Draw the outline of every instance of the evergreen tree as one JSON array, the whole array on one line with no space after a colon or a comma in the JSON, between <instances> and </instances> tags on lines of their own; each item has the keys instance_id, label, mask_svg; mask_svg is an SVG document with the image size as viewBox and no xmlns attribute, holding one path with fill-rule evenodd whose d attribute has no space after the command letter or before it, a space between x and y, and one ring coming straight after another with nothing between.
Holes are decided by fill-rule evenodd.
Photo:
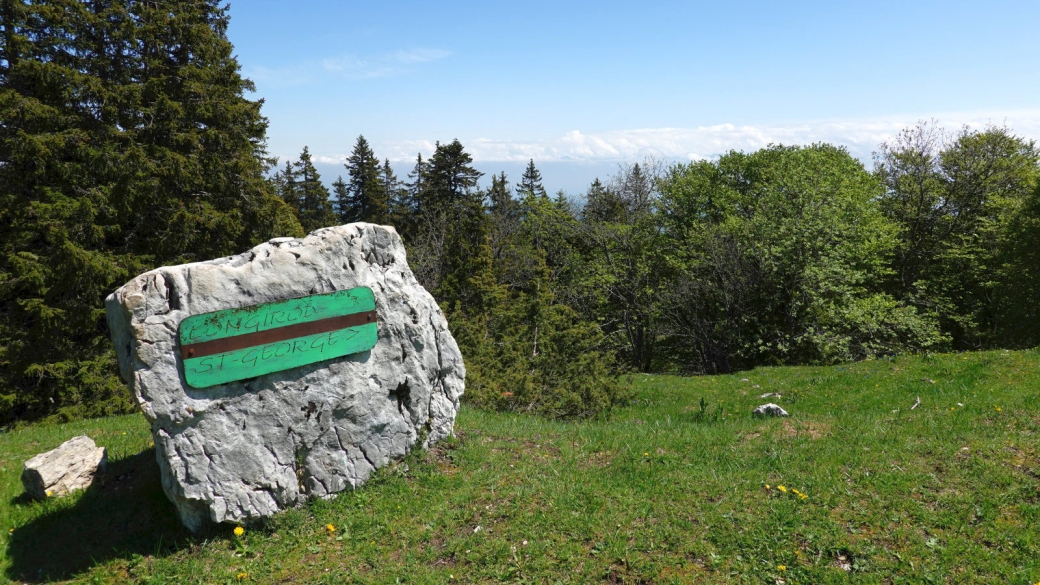
<instances>
[{"instance_id":1,"label":"evergreen tree","mask_svg":"<svg viewBox=\"0 0 1040 585\"><path fill-rule=\"evenodd\" d=\"M598 177L590 186L586 195L586 201L582 213L583 218L587 223L598 222L621 222L624 216L624 203L616 194L604 186Z\"/></svg>"},{"instance_id":2,"label":"evergreen tree","mask_svg":"<svg viewBox=\"0 0 1040 585\"><path fill-rule=\"evenodd\" d=\"M382 170L378 161L364 136L360 135L345 166L350 178L348 190L349 197L343 222L361 221L382 224L389 224L389 201L386 196L386 189L382 180Z\"/></svg>"},{"instance_id":3,"label":"evergreen tree","mask_svg":"<svg viewBox=\"0 0 1040 585\"><path fill-rule=\"evenodd\" d=\"M348 184L344 181L342 176L338 176L336 181L332 182L332 195L334 203L334 212L341 223L346 223L347 210L349 207L349 199L350 197Z\"/></svg>"},{"instance_id":4,"label":"evergreen tree","mask_svg":"<svg viewBox=\"0 0 1040 585\"><path fill-rule=\"evenodd\" d=\"M389 159L385 159L382 167L381 180L384 187L385 199L388 203L389 210L388 215L390 225L403 227L411 213L411 205L408 190L403 182L398 179L391 166Z\"/></svg>"},{"instance_id":5,"label":"evergreen tree","mask_svg":"<svg viewBox=\"0 0 1040 585\"><path fill-rule=\"evenodd\" d=\"M0 5L0 246L0 422L59 413L65 416L97 415L129 409L133 403L118 376L104 318L103 297L131 277L154 266L217 257L237 252L277 235L299 235L300 228L289 209L272 194L264 177L266 120L260 113L261 103L244 98L253 85L241 77L227 34L228 16L217 0L191 2L114 0L99 2L64 0L35 3L10 0Z\"/></svg>"},{"instance_id":6,"label":"evergreen tree","mask_svg":"<svg viewBox=\"0 0 1040 585\"><path fill-rule=\"evenodd\" d=\"M300 190L298 186L298 176L296 168L292 161L286 161L285 165L282 171L275 174L272 180L276 193L296 215L301 207Z\"/></svg>"},{"instance_id":7,"label":"evergreen tree","mask_svg":"<svg viewBox=\"0 0 1040 585\"><path fill-rule=\"evenodd\" d=\"M417 202L425 187L426 163L423 161L421 153L418 152L415 167L407 174L410 181L404 185L408 190L410 198L413 202Z\"/></svg>"},{"instance_id":8,"label":"evergreen tree","mask_svg":"<svg viewBox=\"0 0 1040 585\"><path fill-rule=\"evenodd\" d=\"M472 158L464 149L463 145L456 139L444 146L438 142L434 153L426 166L424 187L419 194L419 213L435 210L453 210L458 207L467 205L466 200L473 195L479 179L483 174L471 166Z\"/></svg>"},{"instance_id":9,"label":"evergreen tree","mask_svg":"<svg viewBox=\"0 0 1040 585\"><path fill-rule=\"evenodd\" d=\"M293 164L294 184L296 191L295 201L297 205L295 210L304 231L308 233L321 228L337 224L337 218L333 211L328 189L322 184L319 174L313 164L309 149L305 146L298 161Z\"/></svg>"},{"instance_id":10,"label":"evergreen tree","mask_svg":"<svg viewBox=\"0 0 1040 585\"><path fill-rule=\"evenodd\" d=\"M509 190L507 177L504 171L497 175L492 175L492 183L487 195L491 213L496 216L507 217L516 216L516 202L512 197Z\"/></svg>"},{"instance_id":11,"label":"evergreen tree","mask_svg":"<svg viewBox=\"0 0 1040 585\"><path fill-rule=\"evenodd\" d=\"M520 182L516 188L517 194L522 198L526 196L535 196L543 198L547 197L546 191L542 184L542 179L541 174L534 165L533 159L531 159L523 174Z\"/></svg>"}]
</instances>

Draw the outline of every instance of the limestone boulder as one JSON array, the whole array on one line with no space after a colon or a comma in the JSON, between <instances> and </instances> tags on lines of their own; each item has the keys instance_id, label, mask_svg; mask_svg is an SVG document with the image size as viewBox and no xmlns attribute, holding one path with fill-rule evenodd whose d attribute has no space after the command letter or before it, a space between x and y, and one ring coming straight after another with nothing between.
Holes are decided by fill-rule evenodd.
<instances>
[{"instance_id":1,"label":"limestone boulder","mask_svg":"<svg viewBox=\"0 0 1040 585\"><path fill-rule=\"evenodd\" d=\"M752 415L759 417L785 417L790 416L788 412L778 405L772 403L768 403L757 407L753 410Z\"/></svg>"},{"instance_id":2,"label":"limestone boulder","mask_svg":"<svg viewBox=\"0 0 1040 585\"><path fill-rule=\"evenodd\" d=\"M93 440L84 435L75 437L65 442L55 449L37 455L25 462L21 478L25 491L32 496L39 499L64 496L73 491L89 487L92 483L97 472L104 469L107 459L106 449L97 446Z\"/></svg>"},{"instance_id":3,"label":"limestone boulder","mask_svg":"<svg viewBox=\"0 0 1040 585\"><path fill-rule=\"evenodd\" d=\"M207 522L243 523L264 517L313 497L325 498L362 485L375 470L404 455L417 444L426 447L451 435L464 386L465 369L459 349L435 300L418 283L409 268L401 239L392 227L360 223L317 230L303 239L276 238L243 254L203 262L160 268L140 275L110 295L105 304L121 371L151 426L164 489L186 526L195 531ZM378 336L370 350L204 388L193 387L186 382L178 332L181 321L192 316L368 286L374 297Z\"/></svg>"}]
</instances>

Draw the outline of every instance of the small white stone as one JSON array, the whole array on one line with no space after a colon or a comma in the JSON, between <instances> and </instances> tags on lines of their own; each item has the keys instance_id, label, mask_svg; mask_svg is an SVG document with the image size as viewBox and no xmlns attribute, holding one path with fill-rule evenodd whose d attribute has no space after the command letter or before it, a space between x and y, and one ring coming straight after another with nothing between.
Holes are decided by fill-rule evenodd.
<instances>
[{"instance_id":1,"label":"small white stone","mask_svg":"<svg viewBox=\"0 0 1040 585\"><path fill-rule=\"evenodd\" d=\"M93 440L84 435L75 437L65 442L55 449L37 455L25 462L21 479L26 492L32 496L40 499L63 496L73 491L90 486L98 470L104 468L107 461L106 449L97 447Z\"/></svg>"},{"instance_id":2,"label":"small white stone","mask_svg":"<svg viewBox=\"0 0 1040 585\"><path fill-rule=\"evenodd\" d=\"M777 405L769 402L768 404L762 405L754 409L752 413L755 416L787 417L789 415L784 409Z\"/></svg>"}]
</instances>

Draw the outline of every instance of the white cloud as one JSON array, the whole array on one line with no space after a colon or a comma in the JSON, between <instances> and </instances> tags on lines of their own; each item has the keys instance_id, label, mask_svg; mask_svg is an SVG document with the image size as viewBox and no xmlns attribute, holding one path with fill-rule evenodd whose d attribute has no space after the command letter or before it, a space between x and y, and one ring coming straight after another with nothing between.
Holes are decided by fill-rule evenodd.
<instances>
[{"instance_id":1,"label":"white cloud","mask_svg":"<svg viewBox=\"0 0 1040 585\"><path fill-rule=\"evenodd\" d=\"M315 155L311 157L314 163L327 164L345 164L346 160L349 155Z\"/></svg>"},{"instance_id":2,"label":"white cloud","mask_svg":"<svg viewBox=\"0 0 1040 585\"><path fill-rule=\"evenodd\" d=\"M336 73L351 79L365 79L398 75L411 71L410 66L428 63L448 57L451 53L445 50L424 48L415 48L384 54L376 57L362 58L352 55L347 55L324 59L321 64L326 71Z\"/></svg>"},{"instance_id":3,"label":"white cloud","mask_svg":"<svg viewBox=\"0 0 1040 585\"><path fill-rule=\"evenodd\" d=\"M754 151L770 144L806 144L824 142L845 146L852 155L868 162L879 144L895 137L900 130L932 116L907 115L876 118L814 121L772 125L739 125L728 123L690 128L648 128L589 133L573 130L555 138L527 141L481 138L462 139L467 151L478 161L604 161L637 161L650 156L665 159L695 160L714 157L732 150ZM999 112L951 113L934 117L939 124L951 131L966 125L978 129L990 125L1007 126L1018 135L1040 139L1040 109ZM433 140L412 140L374 145L377 154L395 161L414 160L417 151L428 157L436 146Z\"/></svg>"},{"instance_id":4,"label":"white cloud","mask_svg":"<svg viewBox=\"0 0 1040 585\"><path fill-rule=\"evenodd\" d=\"M404 64L423 63L439 60L450 56L452 52L438 49L416 48L417 49L399 50L386 57L400 63Z\"/></svg>"},{"instance_id":5,"label":"white cloud","mask_svg":"<svg viewBox=\"0 0 1040 585\"><path fill-rule=\"evenodd\" d=\"M307 61L291 66L276 68L257 66L246 68L246 76L259 83L277 87L307 84L332 74L351 80L361 80L394 76L408 73L416 66L449 57L452 53L446 50L427 48L411 48L374 56L342 55L322 59L318 61Z\"/></svg>"}]
</instances>

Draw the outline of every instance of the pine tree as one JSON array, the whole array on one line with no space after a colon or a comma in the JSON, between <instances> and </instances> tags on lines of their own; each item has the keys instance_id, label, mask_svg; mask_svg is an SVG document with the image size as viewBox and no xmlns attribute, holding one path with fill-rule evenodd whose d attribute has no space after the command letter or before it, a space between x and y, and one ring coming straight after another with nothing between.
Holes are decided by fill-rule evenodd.
<instances>
[{"instance_id":1,"label":"pine tree","mask_svg":"<svg viewBox=\"0 0 1040 585\"><path fill-rule=\"evenodd\" d=\"M528 196L536 196L542 198L548 197L542 182L541 174L534 165L533 159L531 159L523 174L520 182L516 188L517 194L522 198Z\"/></svg>"},{"instance_id":2,"label":"pine tree","mask_svg":"<svg viewBox=\"0 0 1040 585\"><path fill-rule=\"evenodd\" d=\"M478 180L483 174L472 167L472 157L466 153L462 144L456 139L444 146L438 142L434 153L426 166L425 187L420 191L419 208L420 213L435 210L448 211L467 206L467 199L473 196Z\"/></svg>"},{"instance_id":3,"label":"pine tree","mask_svg":"<svg viewBox=\"0 0 1040 585\"><path fill-rule=\"evenodd\" d=\"M296 198L297 207L295 209L300 222L305 232L309 232L336 224L337 219L333 211L328 189L321 183L320 176L312 162L312 158L307 147L305 145L298 161L292 165L295 176Z\"/></svg>"},{"instance_id":4,"label":"pine tree","mask_svg":"<svg viewBox=\"0 0 1040 585\"><path fill-rule=\"evenodd\" d=\"M348 205L342 221L347 222L361 221L382 224L389 224L389 202L386 197L386 190L382 180L382 173L379 162L364 136L360 135L345 166L350 178L348 189L349 193Z\"/></svg>"},{"instance_id":5,"label":"pine tree","mask_svg":"<svg viewBox=\"0 0 1040 585\"><path fill-rule=\"evenodd\" d=\"M224 256L278 235L298 235L300 230L290 210L272 194L264 177L266 120L260 113L261 103L243 97L254 86L241 77L227 37L228 16L217 0L139 2L130 0L95 2L60 0L36 3L8 0L0 2L0 221L0 402L0 422L59 413L67 417L104 414L132 408L132 401L118 377L104 318L103 297L134 275L154 266Z\"/></svg>"},{"instance_id":6,"label":"pine tree","mask_svg":"<svg viewBox=\"0 0 1040 585\"><path fill-rule=\"evenodd\" d=\"M596 178L590 186L587 192L585 205L582 211L582 217L586 223L595 223L599 222L610 223L621 222L624 217L624 202L614 192L603 185L599 178Z\"/></svg>"},{"instance_id":7,"label":"pine tree","mask_svg":"<svg viewBox=\"0 0 1040 585\"><path fill-rule=\"evenodd\" d=\"M388 223L396 227L405 225L411 213L411 204L408 191L404 183L399 180L391 167L389 159L385 159L382 169L381 178L385 193L385 199L388 203L389 210L388 215L389 219Z\"/></svg>"},{"instance_id":8,"label":"pine tree","mask_svg":"<svg viewBox=\"0 0 1040 585\"><path fill-rule=\"evenodd\" d=\"M332 195L334 203L334 212L341 223L348 223L347 216L349 205L349 200L350 196L348 184L344 181L341 175L332 184Z\"/></svg>"},{"instance_id":9,"label":"pine tree","mask_svg":"<svg viewBox=\"0 0 1040 585\"><path fill-rule=\"evenodd\" d=\"M497 175L492 175L492 184L488 191L488 198L492 215L506 216L515 215L516 202L513 200L508 187L508 180L504 171Z\"/></svg>"},{"instance_id":10,"label":"pine tree","mask_svg":"<svg viewBox=\"0 0 1040 585\"><path fill-rule=\"evenodd\" d=\"M418 152L415 167L414 165L413 170L408 173L408 177L411 181L404 185L408 190L412 201L418 201L422 192L425 188L426 163L423 161L421 153Z\"/></svg>"},{"instance_id":11,"label":"pine tree","mask_svg":"<svg viewBox=\"0 0 1040 585\"><path fill-rule=\"evenodd\" d=\"M292 161L286 161L283 170L275 174L272 180L276 193L297 216L301 205L300 190L298 186L298 176L296 168Z\"/></svg>"}]
</instances>

